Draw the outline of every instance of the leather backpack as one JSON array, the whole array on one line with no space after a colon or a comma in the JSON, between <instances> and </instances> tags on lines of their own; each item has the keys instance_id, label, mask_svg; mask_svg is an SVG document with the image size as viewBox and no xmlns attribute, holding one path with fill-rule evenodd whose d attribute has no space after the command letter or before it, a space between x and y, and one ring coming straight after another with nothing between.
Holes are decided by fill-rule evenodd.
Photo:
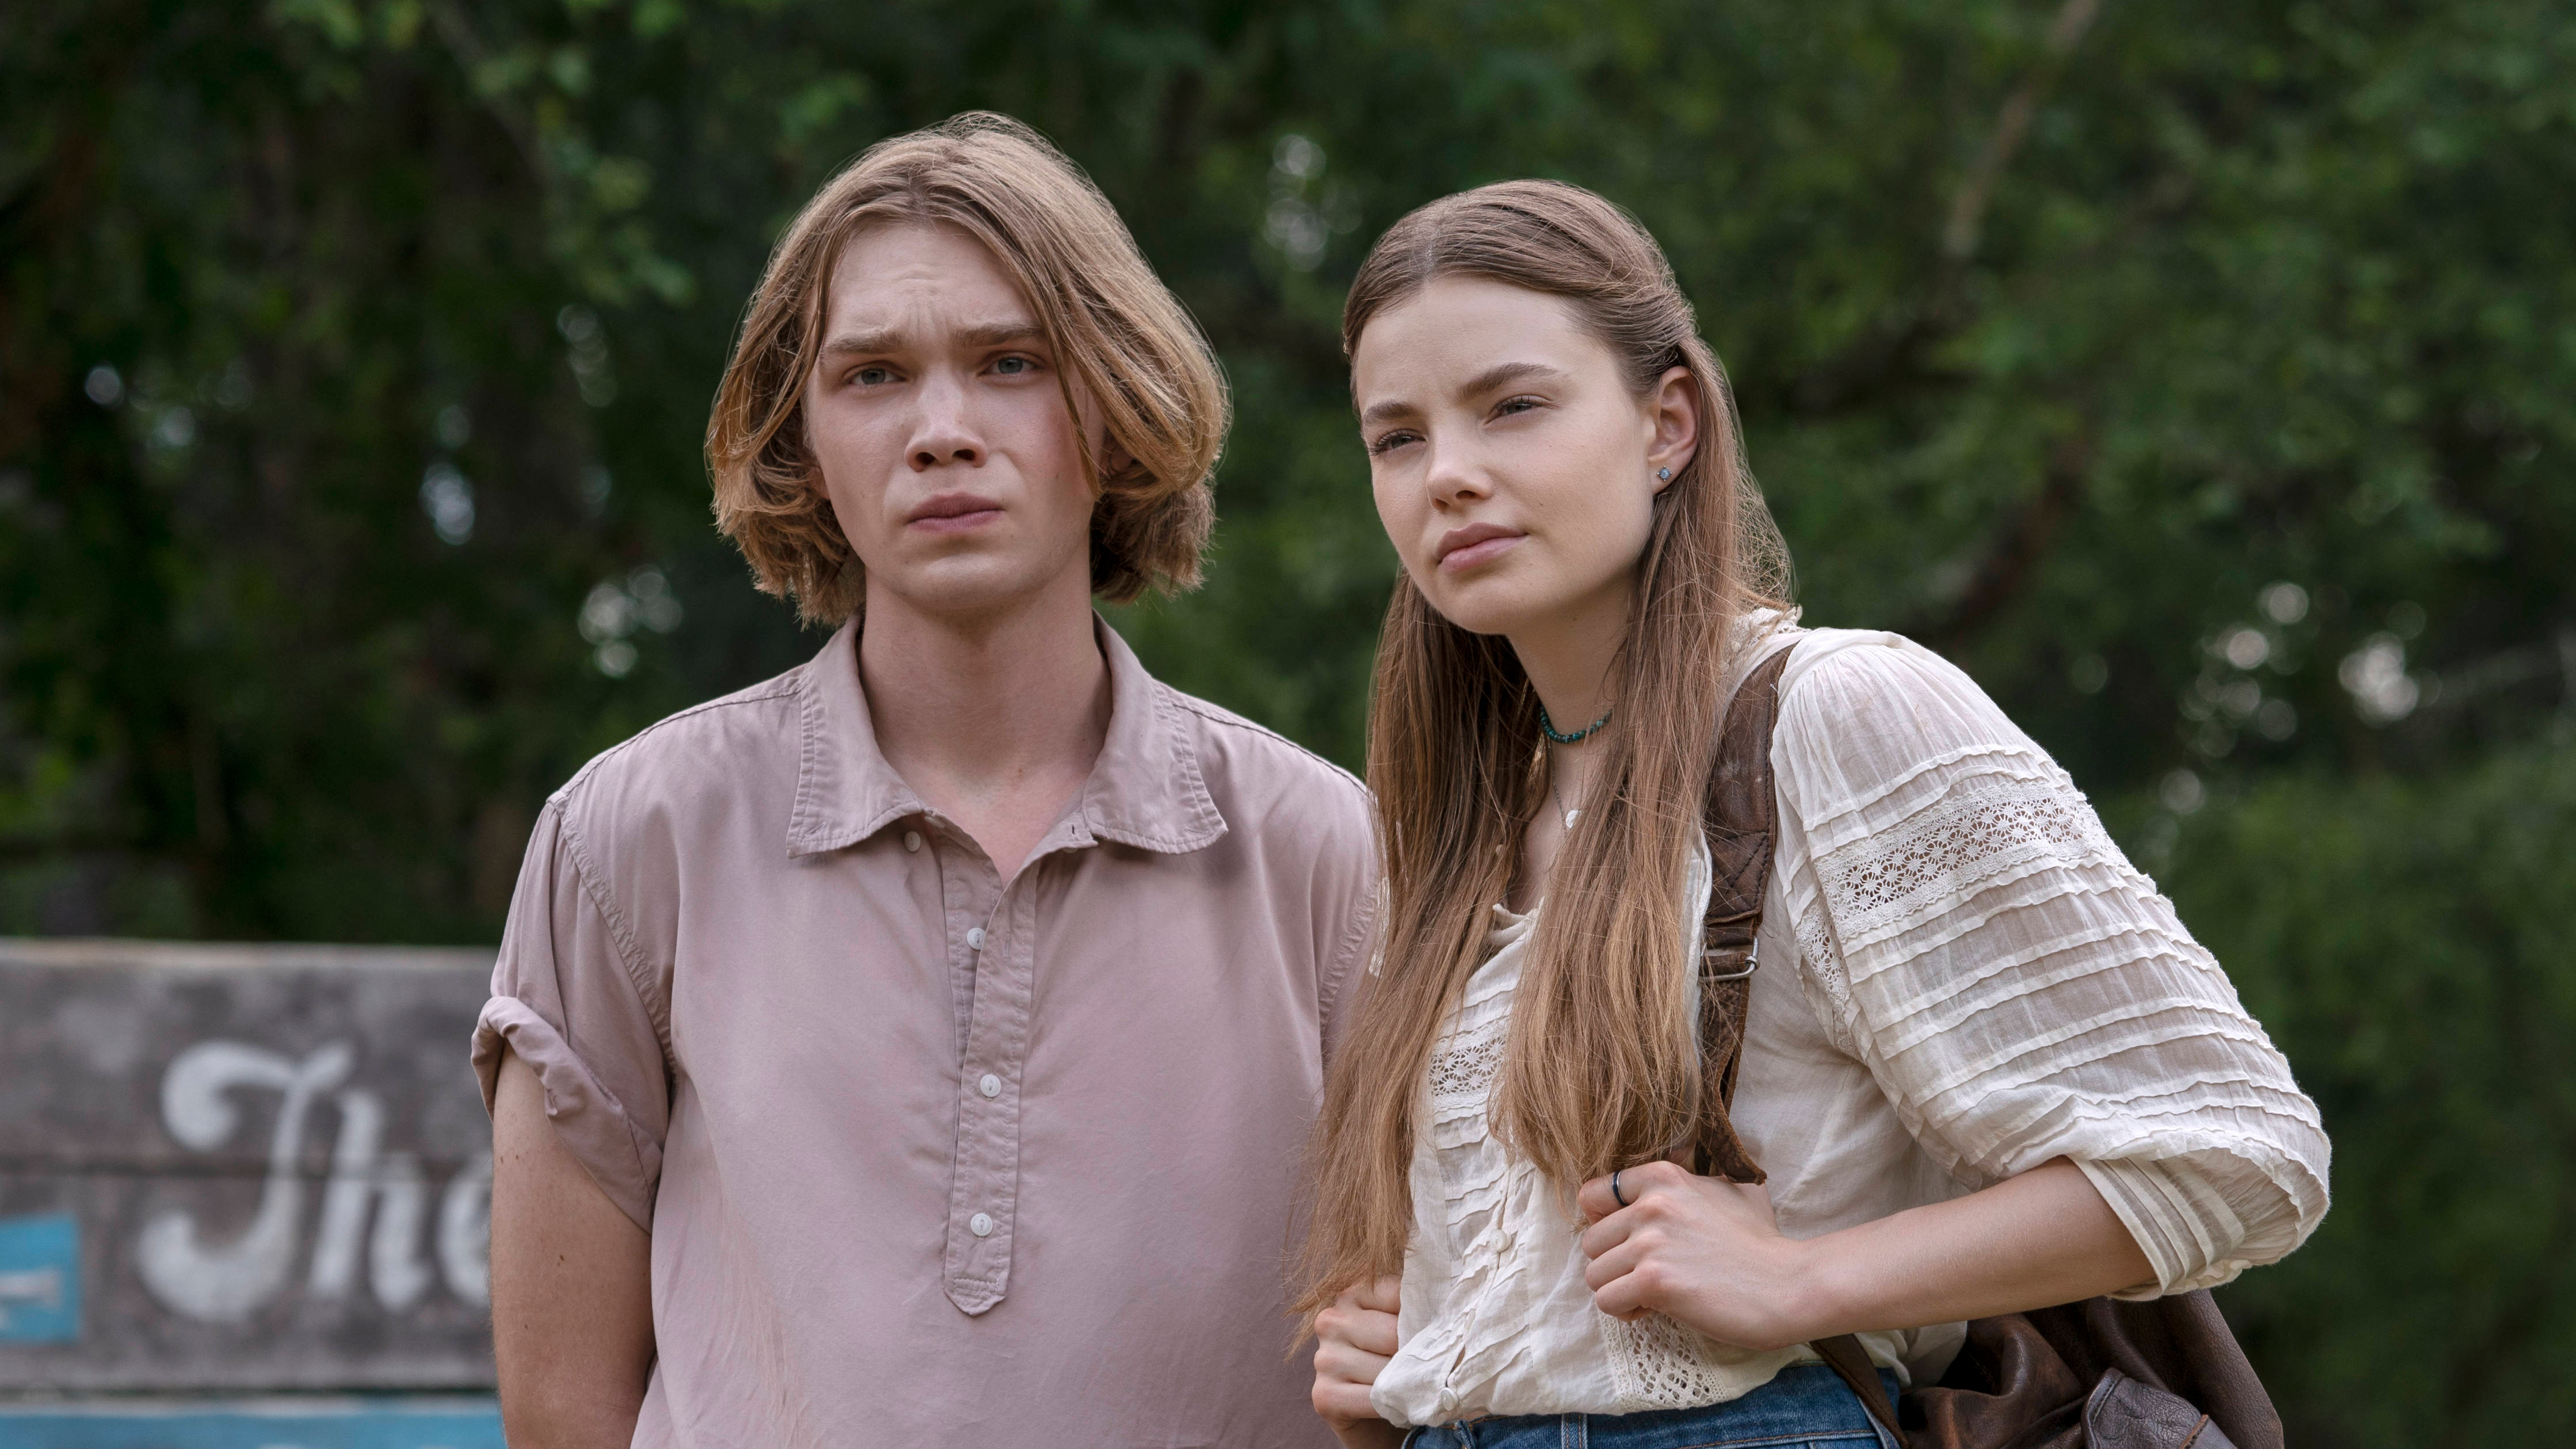
<instances>
[{"instance_id":1,"label":"leather backpack","mask_svg":"<svg viewBox=\"0 0 2576 1449\"><path fill-rule=\"evenodd\" d=\"M1810 1345L1906 1449L2284 1449L2278 1414L2206 1290L2137 1303L2103 1298L1970 1322L1962 1350L1938 1384L1914 1387L1893 1403L1859 1339L1843 1334ZM1693 1172L1748 1184L1766 1180L1728 1119L1741 1060L1757 943L1774 855L1777 809L1770 758L1780 678L1792 649L1783 647L1751 672L1726 710L1704 816L1713 883L1703 929L1699 1029L1706 1110L1689 1152Z\"/></svg>"}]
</instances>

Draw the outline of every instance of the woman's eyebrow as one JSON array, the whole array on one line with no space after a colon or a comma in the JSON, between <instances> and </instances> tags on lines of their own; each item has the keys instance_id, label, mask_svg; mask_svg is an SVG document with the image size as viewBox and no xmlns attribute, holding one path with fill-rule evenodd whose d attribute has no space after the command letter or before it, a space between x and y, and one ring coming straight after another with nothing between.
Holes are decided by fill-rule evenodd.
<instances>
[{"instance_id":1,"label":"woman's eyebrow","mask_svg":"<svg viewBox=\"0 0 2576 1449\"><path fill-rule=\"evenodd\" d=\"M1378 423L1411 416L1418 411L1411 403L1399 400L1389 400L1372 404L1361 413L1360 423L1364 428Z\"/></svg>"},{"instance_id":2,"label":"woman's eyebrow","mask_svg":"<svg viewBox=\"0 0 2576 1449\"><path fill-rule=\"evenodd\" d=\"M1488 369L1468 382L1462 390L1462 396L1482 395L1512 383L1535 377L1551 379L1562 378L1565 374L1559 369L1534 361L1504 362Z\"/></svg>"},{"instance_id":3,"label":"woman's eyebrow","mask_svg":"<svg viewBox=\"0 0 2576 1449\"><path fill-rule=\"evenodd\" d=\"M1536 378L1555 380L1567 376L1561 369L1536 361L1517 361L1498 364L1470 379L1460 390L1461 397L1481 396L1515 382ZM1390 400L1371 405L1361 413L1360 422L1363 427L1415 414L1419 410L1409 402Z\"/></svg>"}]
</instances>

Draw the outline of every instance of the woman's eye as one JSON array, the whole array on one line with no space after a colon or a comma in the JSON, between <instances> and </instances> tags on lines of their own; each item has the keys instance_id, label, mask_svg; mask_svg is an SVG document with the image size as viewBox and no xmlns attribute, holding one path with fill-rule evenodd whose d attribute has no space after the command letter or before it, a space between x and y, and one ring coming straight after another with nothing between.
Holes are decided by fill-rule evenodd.
<instances>
[{"instance_id":1,"label":"woman's eye","mask_svg":"<svg viewBox=\"0 0 2576 1449\"><path fill-rule=\"evenodd\" d=\"M1383 454L1395 448L1414 441L1417 435L1407 430L1399 430L1382 435L1369 443L1368 450L1372 456Z\"/></svg>"},{"instance_id":2,"label":"woman's eye","mask_svg":"<svg viewBox=\"0 0 2576 1449\"><path fill-rule=\"evenodd\" d=\"M1530 410L1540 406L1539 399L1528 397L1515 397L1502 402L1496 409L1497 415L1510 415Z\"/></svg>"}]
</instances>

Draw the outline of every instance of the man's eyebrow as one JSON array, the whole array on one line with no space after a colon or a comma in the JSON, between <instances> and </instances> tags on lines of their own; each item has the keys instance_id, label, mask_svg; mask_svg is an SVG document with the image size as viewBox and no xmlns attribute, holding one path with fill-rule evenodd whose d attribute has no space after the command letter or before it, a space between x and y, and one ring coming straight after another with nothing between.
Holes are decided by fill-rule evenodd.
<instances>
[{"instance_id":1,"label":"man's eyebrow","mask_svg":"<svg viewBox=\"0 0 2576 1449\"><path fill-rule=\"evenodd\" d=\"M1043 339L1046 333L1035 321L1024 319L1010 319L983 323L968 327L959 334L961 341L970 348L984 348Z\"/></svg>"},{"instance_id":2,"label":"man's eyebrow","mask_svg":"<svg viewBox=\"0 0 2576 1449\"><path fill-rule=\"evenodd\" d=\"M1042 339L1045 332L1035 321L1019 318L1007 318L970 325L959 332L958 341L968 349L981 349ZM823 355L880 354L902 350L909 339L901 329L888 328L839 334L830 338L821 349Z\"/></svg>"},{"instance_id":3,"label":"man's eyebrow","mask_svg":"<svg viewBox=\"0 0 2576 1449\"><path fill-rule=\"evenodd\" d=\"M821 350L824 355L884 353L898 350L904 341L903 334L893 329L881 329L875 331L839 334L826 341Z\"/></svg>"}]
</instances>

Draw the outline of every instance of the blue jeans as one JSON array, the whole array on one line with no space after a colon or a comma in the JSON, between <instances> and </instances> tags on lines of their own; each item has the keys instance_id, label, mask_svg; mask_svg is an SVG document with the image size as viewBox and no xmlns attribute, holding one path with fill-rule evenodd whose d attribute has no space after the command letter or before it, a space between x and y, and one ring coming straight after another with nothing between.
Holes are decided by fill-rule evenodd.
<instances>
[{"instance_id":1,"label":"blue jeans","mask_svg":"<svg viewBox=\"0 0 2576 1449\"><path fill-rule=\"evenodd\" d=\"M1500 1417L1413 1429L1404 1442L1406 1449L1712 1449L1716 1445L1765 1449L1893 1449L1852 1390L1826 1365L1806 1364L1785 1368L1771 1382L1733 1401L1701 1408L1620 1415L1567 1414ZM1879 1371L1893 1401L1896 1379L1892 1371Z\"/></svg>"}]
</instances>

